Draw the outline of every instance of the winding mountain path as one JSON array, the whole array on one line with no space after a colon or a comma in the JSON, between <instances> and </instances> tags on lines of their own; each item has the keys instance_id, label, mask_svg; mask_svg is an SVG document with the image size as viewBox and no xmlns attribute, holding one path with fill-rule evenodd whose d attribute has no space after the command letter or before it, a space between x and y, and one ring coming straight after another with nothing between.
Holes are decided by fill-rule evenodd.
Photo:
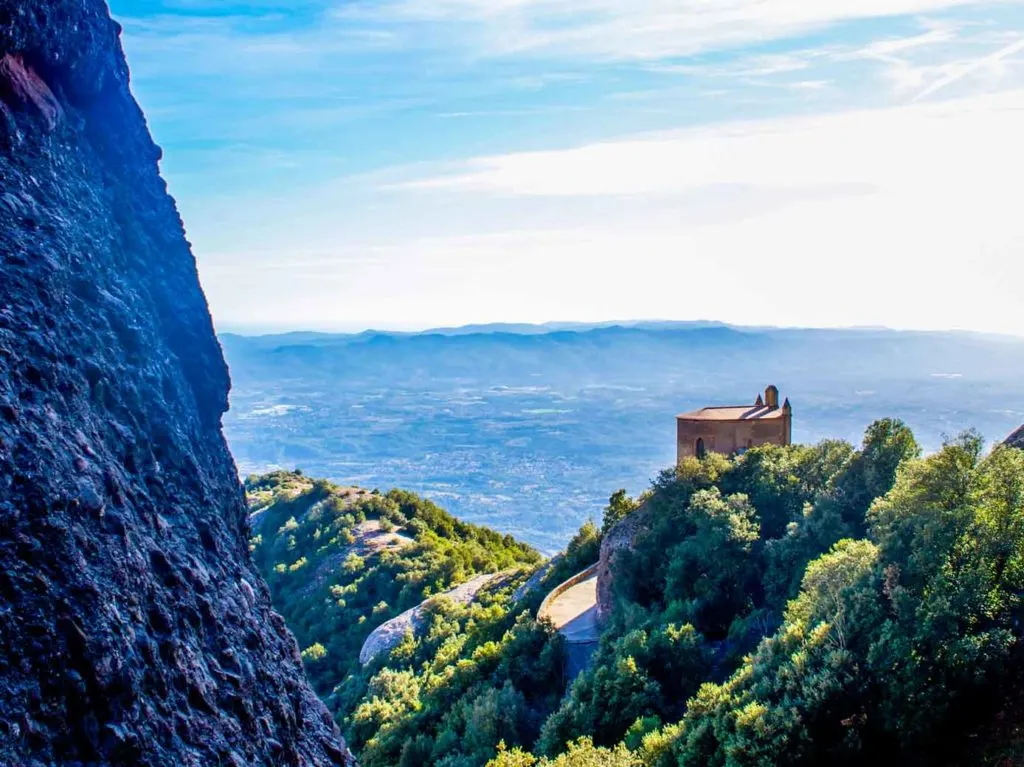
<instances>
[{"instance_id":1,"label":"winding mountain path","mask_svg":"<svg viewBox=\"0 0 1024 767\"><path fill-rule=\"evenodd\" d=\"M597 577L595 573L579 583L573 585L559 595L547 605L541 616L549 618L560 633L571 643L595 641L600 637L596 617Z\"/></svg>"},{"instance_id":2,"label":"winding mountain path","mask_svg":"<svg viewBox=\"0 0 1024 767\"><path fill-rule=\"evenodd\" d=\"M586 668L598 644L600 636L600 629L597 618L597 566L594 565L555 588L548 596L538 611L538 619L547 618L567 641L567 678L570 683Z\"/></svg>"}]
</instances>

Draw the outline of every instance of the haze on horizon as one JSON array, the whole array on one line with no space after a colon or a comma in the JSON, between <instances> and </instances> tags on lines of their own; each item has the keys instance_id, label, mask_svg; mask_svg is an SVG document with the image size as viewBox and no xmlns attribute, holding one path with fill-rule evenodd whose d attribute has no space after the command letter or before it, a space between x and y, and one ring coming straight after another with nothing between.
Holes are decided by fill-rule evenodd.
<instances>
[{"instance_id":1,"label":"haze on horizon","mask_svg":"<svg viewBox=\"0 0 1024 767\"><path fill-rule=\"evenodd\" d=\"M165 153L162 168L182 211L215 319L223 331L418 329L474 323L707 318L742 325L956 329L1024 335L1019 286L1024 283L1024 221L1017 202L1024 169L1024 4L1015 1L933 0L741 0L725 5L673 0L111 0L133 71L133 88Z\"/></svg>"}]
</instances>

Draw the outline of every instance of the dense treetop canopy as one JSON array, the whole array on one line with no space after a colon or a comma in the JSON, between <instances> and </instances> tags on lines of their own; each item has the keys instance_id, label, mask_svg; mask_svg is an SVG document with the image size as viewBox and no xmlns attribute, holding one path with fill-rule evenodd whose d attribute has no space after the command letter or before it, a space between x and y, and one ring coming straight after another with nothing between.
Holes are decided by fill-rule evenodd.
<instances>
[{"instance_id":1,"label":"dense treetop canopy","mask_svg":"<svg viewBox=\"0 0 1024 767\"><path fill-rule=\"evenodd\" d=\"M1022 595L1024 591L1024 452L1002 445L986 454L980 436L966 432L925 458L904 423L884 419L869 426L859 449L841 441L752 449L741 456L688 459L661 474L640 500L612 494L602 530L588 522L538 588L516 602L512 592L537 566L537 555L509 538L458 523L432 504L404 493L365 494L334 507L340 489L292 474L249 480L255 510L255 554L269 576L277 603L304 642L306 665L367 766L433 764L449 767L583 767L589 765L711 766L853 764L897 758L935 766L1018 758L1011 726L1020 713ZM601 536L640 507L645 510L643 529L614 563L613 608L591 667L565 689L562 640L533 617L546 589L597 559ZM362 670L346 654L374 625L415 600L479 572L522 564L519 577L486 591L470 606L435 606L429 628ZM386 520L415 544L326 561L365 520ZM339 563L310 586L309 578L324 561Z\"/></svg>"}]
</instances>

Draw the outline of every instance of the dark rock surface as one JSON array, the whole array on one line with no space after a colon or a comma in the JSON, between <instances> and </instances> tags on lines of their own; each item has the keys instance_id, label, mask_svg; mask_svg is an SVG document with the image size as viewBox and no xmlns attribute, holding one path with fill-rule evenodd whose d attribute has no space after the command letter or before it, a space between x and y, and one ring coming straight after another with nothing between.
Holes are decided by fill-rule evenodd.
<instances>
[{"instance_id":1,"label":"dark rock surface","mask_svg":"<svg viewBox=\"0 0 1024 767\"><path fill-rule=\"evenodd\" d=\"M220 428L230 384L180 219L158 173L159 152L131 95L117 29L101 0L0 0L0 765L332 765L351 760L329 714L307 685L294 639L271 608L268 592L249 559L244 497Z\"/></svg>"},{"instance_id":2,"label":"dark rock surface","mask_svg":"<svg viewBox=\"0 0 1024 767\"><path fill-rule=\"evenodd\" d=\"M1006 444L1017 448L1024 449L1024 426L1023 425L1006 439Z\"/></svg>"}]
</instances>

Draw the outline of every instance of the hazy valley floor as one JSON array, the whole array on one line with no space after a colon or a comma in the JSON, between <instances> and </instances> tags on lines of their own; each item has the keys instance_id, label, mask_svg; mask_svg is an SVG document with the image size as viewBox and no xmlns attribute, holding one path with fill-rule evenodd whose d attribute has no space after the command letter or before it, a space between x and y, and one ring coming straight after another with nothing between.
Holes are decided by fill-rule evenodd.
<instances>
[{"instance_id":1,"label":"hazy valley floor","mask_svg":"<svg viewBox=\"0 0 1024 767\"><path fill-rule=\"evenodd\" d=\"M299 466L309 474L366 487L404 487L432 498L462 519L512 533L547 553L559 550L585 519L598 517L611 492L622 486L634 494L646 488L655 473L674 461L675 414L702 405L751 401L768 382L777 384L795 405L794 441L809 443L832 437L859 441L865 422L890 415L907 421L927 451L939 448L944 437L973 426L992 442L1003 438L1024 419L1019 383L1024 377L1024 341L955 334L929 334L874 331L760 331L684 327L664 329L607 329L527 335L506 334L341 336L302 334L256 338L221 336L233 377L232 409L224 421L228 438L242 474Z\"/></svg>"}]
</instances>

